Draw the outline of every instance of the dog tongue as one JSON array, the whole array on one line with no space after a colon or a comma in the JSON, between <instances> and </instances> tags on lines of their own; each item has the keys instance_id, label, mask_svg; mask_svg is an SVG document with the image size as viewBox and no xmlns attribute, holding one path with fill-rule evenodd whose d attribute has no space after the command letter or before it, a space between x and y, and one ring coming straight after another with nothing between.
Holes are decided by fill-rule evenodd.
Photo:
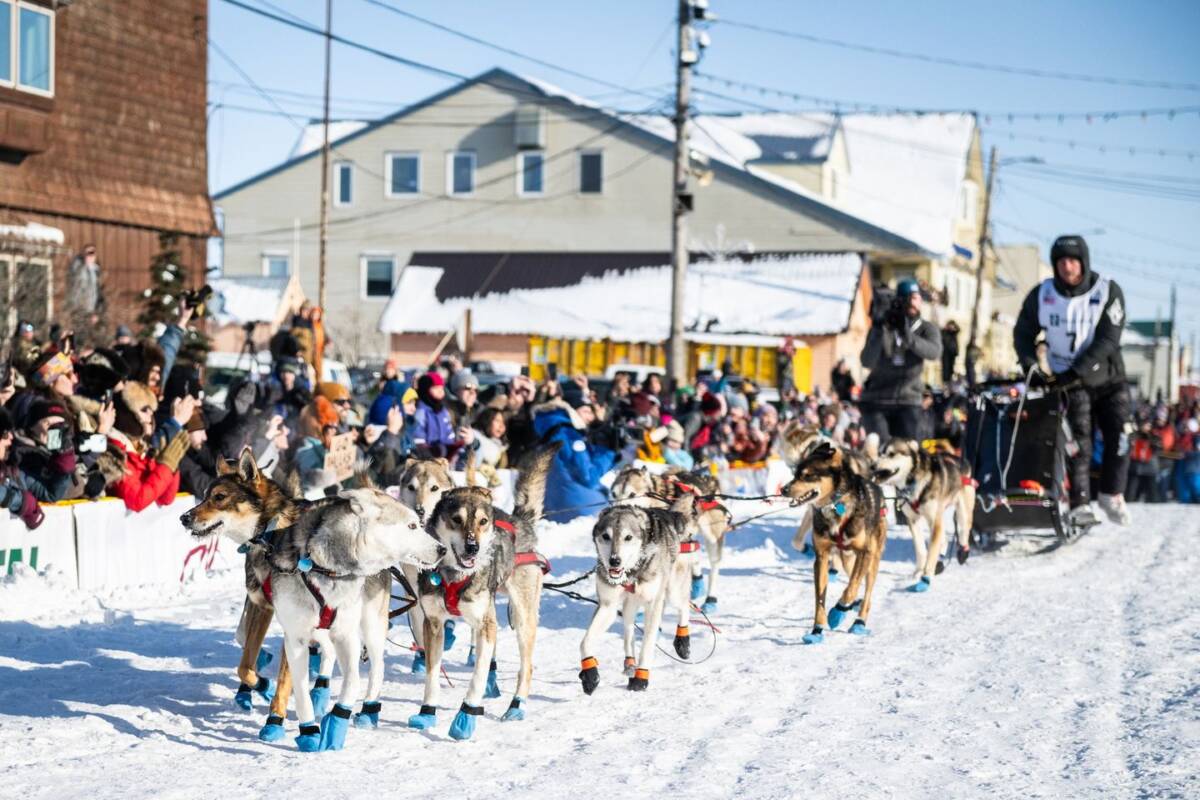
<instances>
[{"instance_id":1,"label":"dog tongue","mask_svg":"<svg viewBox=\"0 0 1200 800\"><path fill-rule=\"evenodd\" d=\"M469 569L475 565L475 558L467 558L465 557L460 559L461 565Z\"/></svg>"}]
</instances>

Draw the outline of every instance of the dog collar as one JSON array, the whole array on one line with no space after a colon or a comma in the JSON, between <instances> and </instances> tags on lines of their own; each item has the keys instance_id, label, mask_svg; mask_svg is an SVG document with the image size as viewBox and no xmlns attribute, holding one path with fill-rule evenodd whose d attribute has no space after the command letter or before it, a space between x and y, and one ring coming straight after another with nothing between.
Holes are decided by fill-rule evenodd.
<instances>
[{"instance_id":1,"label":"dog collar","mask_svg":"<svg viewBox=\"0 0 1200 800\"><path fill-rule=\"evenodd\" d=\"M251 545L258 545L268 549L272 549L276 531L278 530L279 518L277 517L271 519L267 524L262 532L253 537L250 541L243 544L237 548L237 552L241 553L245 553L249 551Z\"/></svg>"}]
</instances>

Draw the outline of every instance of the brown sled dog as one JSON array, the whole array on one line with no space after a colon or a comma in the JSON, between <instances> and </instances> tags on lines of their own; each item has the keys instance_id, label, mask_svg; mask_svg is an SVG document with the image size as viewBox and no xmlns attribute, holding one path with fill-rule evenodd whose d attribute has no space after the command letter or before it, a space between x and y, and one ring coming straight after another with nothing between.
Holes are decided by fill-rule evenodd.
<instances>
[{"instance_id":1,"label":"brown sled dog","mask_svg":"<svg viewBox=\"0 0 1200 800\"><path fill-rule=\"evenodd\" d=\"M929 453L914 440L892 439L884 449L874 466L874 479L882 484L896 486L901 494L896 505L908 524L913 540L918 583L909 588L913 591L922 592L928 590L932 577L941 571L940 559L944 544L945 515L949 509L954 508L958 542L957 557L960 564L967 560L975 499L975 485L969 466L963 465L955 455L945 452ZM931 535L927 550L924 535L917 525L923 518L929 526Z\"/></svg>"},{"instance_id":2,"label":"brown sled dog","mask_svg":"<svg viewBox=\"0 0 1200 800\"><path fill-rule=\"evenodd\" d=\"M817 494L812 501L815 551L814 576L815 605L813 630L803 638L806 644L823 642L826 626L836 628L848 612L858 610L857 618L850 628L851 633L863 635L869 633L866 625L870 611L873 591L887 535L887 525L881 489L876 484L855 472L841 450L830 443L822 443L797 465L794 478L784 489L784 494L796 500ZM834 552L854 556L849 581L838 603L827 615L825 596L828 584L830 559ZM866 581L862 598L858 597L860 583Z\"/></svg>"}]
</instances>

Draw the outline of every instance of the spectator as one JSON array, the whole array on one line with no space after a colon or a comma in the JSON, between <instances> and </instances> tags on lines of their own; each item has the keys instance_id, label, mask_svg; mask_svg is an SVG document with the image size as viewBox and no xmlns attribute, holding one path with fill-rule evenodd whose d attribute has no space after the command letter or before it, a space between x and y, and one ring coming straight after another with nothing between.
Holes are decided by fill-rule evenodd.
<instances>
[{"instance_id":1,"label":"spectator","mask_svg":"<svg viewBox=\"0 0 1200 800\"><path fill-rule=\"evenodd\" d=\"M470 371L461 369L451 378L450 385L454 398L449 404L450 415L455 428L459 428L472 425L475 416L479 410L479 381Z\"/></svg>"},{"instance_id":2,"label":"spectator","mask_svg":"<svg viewBox=\"0 0 1200 800\"><path fill-rule=\"evenodd\" d=\"M488 408L481 411L475 421L476 458L479 465L490 467L493 471L507 467L507 456L508 444L506 436L507 428L503 413L499 409Z\"/></svg>"},{"instance_id":3,"label":"spectator","mask_svg":"<svg viewBox=\"0 0 1200 800\"><path fill-rule=\"evenodd\" d=\"M77 462L73 432L68 422L69 413L64 406L54 401L37 400L32 402L17 423L20 429L15 435L13 455L24 478L24 486L41 502L56 502L63 499L71 486Z\"/></svg>"},{"instance_id":4,"label":"spectator","mask_svg":"<svg viewBox=\"0 0 1200 800\"><path fill-rule=\"evenodd\" d=\"M101 274L95 245L89 244L72 261L68 268L67 290L65 296L65 308L70 324L78 327L87 322L95 325L95 319L104 312L105 304Z\"/></svg>"},{"instance_id":5,"label":"spectator","mask_svg":"<svg viewBox=\"0 0 1200 800\"><path fill-rule=\"evenodd\" d=\"M306 499L318 499L336 489L339 483L336 474L325 466L327 454L338 431L339 419L337 411L326 397L318 396L304 409L299 418L300 432L303 438L295 455L294 468L298 474L301 490Z\"/></svg>"},{"instance_id":6,"label":"spectator","mask_svg":"<svg viewBox=\"0 0 1200 800\"><path fill-rule=\"evenodd\" d=\"M671 420L667 425L667 432L663 454L664 459L667 464L688 471L694 468L695 462L691 455L684 447L685 437L683 428L677 420Z\"/></svg>"},{"instance_id":7,"label":"spectator","mask_svg":"<svg viewBox=\"0 0 1200 800\"><path fill-rule=\"evenodd\" d=\"M373 403L368 414L368 442L366 453L376 480L381 486L393 485L397 483L405 462L414 447L408 428L411 423L411 415L407 415L404 406L405 394L416 394L398 380L392 380L384 385L383 389Z\"/></svg>"},{"instance_id":8,"label":"spectator","mask_svg":"<svg viewBox=\"0 0 1200 800\"><path fill-rule=\"evenodd\" d=\"M198 497L203 497L209 486L216 478L216 461L212 449L206 446L208 439L207 423L203 409L197 408L185 426L185 430L188 436L189 448L180 463L180 487L182 491L187 492Z\"/></svg>"},{"instance_id":9,"label":"spectator","mask_svg":"<svg viewBox=\"0 0 1200 800\"><path fill-rule=\"evenodd\" d=\"M832 372L830 385L838 400L845 402L851 402L854 398L855 381L845 358L843 357L838 359Z\"/></svg>"},{"instance_id":10,"label":"spectator","mask_svg":"<svg viewBox=\"0 0 1200 800\"><path fill-rule=\"evenodd\" d=\"M412 432L413 446L435 457L451 458L462 444L455 434L454 426L449 411L445 405L445 391L444 380L438 372L431 372L419 377L417 385L418 399Z\"/></svg>"},{"instance_id":11,"label":"spectator","mask_svg":"<svg viewBox=\"0 0 1200 800\"><path fill-rule=\"evenodd\" d=\"M44 519L44 515L34 495L26 488L23 477L17 465L11 461L12 448L14 440L14 428L13 423L7 411L0 407L0 507L21 518L28 529L35 529L41 525Z\"/></svg>"},{"instance_id":12,"label":"spectator","mask_svg":"<svg viewBox=\"0 0 1200 800\"><path fill-rule=\"evenodd\" d=\"M155 503L166 506L173 501L179 489L178 467L189 446L189 437L182 431L168 441L155 457L149 453L148 439L154 432L154 417L158 402L155 393L145 384L128 380L117 397L115 426L108 434L112 446L108 452L119 460L120 478L109 486L110 493L123 500L130 511L140 511Z\"/></svg>"},{"instance_id":13,"label":"spectator","mask_svg":"<svg viewBox=\"0 0 1200 800\"><path fill-rule=\"evenodd\" d=\"M707 391L701 399L699 413L693 416L685 427L689 450L696 461L703 461L718 457L723 454L726 444L721 425L726 412L726 406L721 396Z\"/></svg>"},{"instance_id":14,"label":"spectator","mask_svg":"<svg viewBox=\"0 0 1200 800\"><path fill-rule=\"evenodd\" d=\"M582 515L593 514L606 502L606 492L599 484L599 478L614 465L618 454L611 449L591 443L588 436L588 427L595 419L594 411L582 392L569 394L571 399L555 398L533 408L533 428L541 442L560 442L561 446L556 455L548 476L545 503L545 518L557 522L565 522Z\"/></svg>"},{"instance_id":15,"label":"spectator","mask_svg":"<svg viewBox=\"0 0 1200 800\"><path fill-rule=\"evenodd\" d=\"M955 370L955 365L959 351L959 340L960 328L954 320L950 320L942 329L941 333L942 351L941 358L942 366L941 373L943 386L948 386L952 381Z\"/></svg>"}]
</instances>

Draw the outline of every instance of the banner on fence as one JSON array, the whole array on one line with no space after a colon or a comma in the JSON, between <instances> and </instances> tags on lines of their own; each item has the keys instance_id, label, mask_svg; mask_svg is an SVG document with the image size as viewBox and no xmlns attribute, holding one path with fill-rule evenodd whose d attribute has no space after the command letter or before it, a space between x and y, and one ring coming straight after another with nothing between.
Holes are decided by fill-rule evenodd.
<instances>
[{"instance_id":1,"label":"banner on fence","mask_svg":"<svg viewBox=\"0 0 1200 800\"><path fill-rule=\"evenodd\" d=\"M75 544L75 525L71 506L43 506L44 522L35 530L29 530L21 519L4 511L0 516L0 574L10 574L16 564L23 563L36 570L62 572L68 585L78 585L78 577Z\"/></svg>"}]
</instances>

